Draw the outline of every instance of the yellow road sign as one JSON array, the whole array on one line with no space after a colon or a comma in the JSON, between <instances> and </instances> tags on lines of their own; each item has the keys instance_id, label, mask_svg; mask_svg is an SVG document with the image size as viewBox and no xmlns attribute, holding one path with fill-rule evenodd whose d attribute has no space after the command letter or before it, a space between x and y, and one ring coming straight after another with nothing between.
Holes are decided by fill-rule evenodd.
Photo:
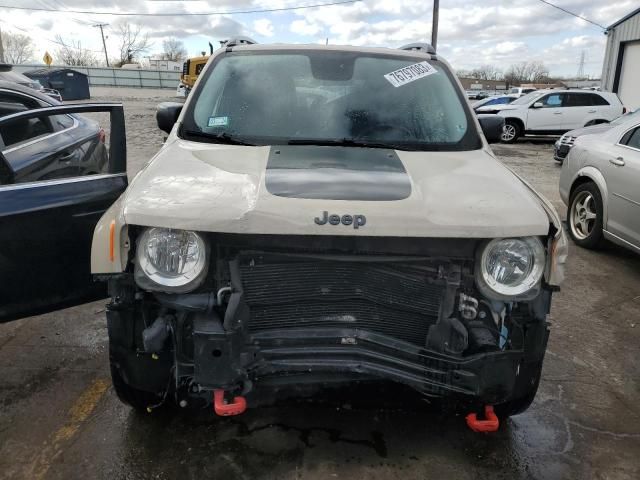
<instances>
[{"instance_id":1,"label":"yellow road sign","mask_svg":"<svg viewBox=\"0 0 640 480\"><path fill-rule=\"evenodd\" d=\"M52 64L53 60L53 59L49 53L50 52L45 52L43 59L44 63L48 65L46 66L50 66Z\"/></svg>"}]
</instances>

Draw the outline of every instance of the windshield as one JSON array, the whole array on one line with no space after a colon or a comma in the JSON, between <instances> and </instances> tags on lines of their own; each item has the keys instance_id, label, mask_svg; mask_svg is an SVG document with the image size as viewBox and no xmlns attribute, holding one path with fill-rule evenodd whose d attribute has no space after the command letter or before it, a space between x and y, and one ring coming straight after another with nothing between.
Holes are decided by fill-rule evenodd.
<instances>
[{"instance_id":1,"label":"windshield","mask_svg":"<svg viewBox=\"0 0 640 480\"><path fill-rule=\"evenodd\" d=\"M468 109L463 106L465 99L454 85L450 71L438 61L425 61L423 57L412 58L337 51L301 52L246 52L228 53L218 58L205 75L186 114L181 134L184 138L200 141L217 141L262 145L297 143L315 144L338 143L360 146L365 143L375 146L424 150L465 150L481 148L481 143Z\"/></svg>"},{"instance_id":2,"label":"windshield","mask_svg":"<svg viewBox=\"0 0 640 480\"><path fill-rule=\"evenodd\" d=\"M536 98L542 95L542 93L534 91L524 95L512 102L511 105L525 105L529 103L535 99Z\"/></svg>"}]
</instances>

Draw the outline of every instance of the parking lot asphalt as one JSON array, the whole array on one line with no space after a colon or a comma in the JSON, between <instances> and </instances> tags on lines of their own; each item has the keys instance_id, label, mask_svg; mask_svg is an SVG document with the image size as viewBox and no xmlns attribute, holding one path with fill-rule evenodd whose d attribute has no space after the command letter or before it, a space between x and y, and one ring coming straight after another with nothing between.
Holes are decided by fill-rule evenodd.
<instances>
[{"instance_id":1,"label":"parking lot asphalt","mask_svg":"<svg viewBox=\"0 0 640 480\"><path fill-rule=\"evenodd\" d=\"M476 434L467 429L463 416L443 414L439 409L423 405L416 395L394 386L343 390L311 402L279 403L273 406L251 409L242 416L223 420L206 411L197 415L138 415L119 402L110 386L104 301L0 325L0 478L10 479L171 479L178 478L261 479L608 479L639 479L640 471L640 257L612 245L597 253L571 246L564 287L554 298L551 315L552 329L539 393L530 410L503 423L495 434ZM123 89L94 89L94 100L123 100L126 110L130 175L161 147L163 134L156 129L153 115L157 102L171 100L172 92ZM528 139L513 145L494 146L497 156L551 200L564 217L565 211L557 192L560 169L552 159L552 142L548 139Z\"/></svg>"}]
</instances>

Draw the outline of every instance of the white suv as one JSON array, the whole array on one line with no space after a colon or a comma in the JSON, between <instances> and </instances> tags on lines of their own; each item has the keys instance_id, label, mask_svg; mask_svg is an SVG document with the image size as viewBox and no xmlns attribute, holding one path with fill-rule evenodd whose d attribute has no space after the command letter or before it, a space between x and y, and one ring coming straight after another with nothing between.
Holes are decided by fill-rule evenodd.
<instances>
[{"instance_id":1,"label":"white suv","mask_svg":"<svg viewBox=\"0 0 640 480\"><path fill-rule=\"evenodd\" d=\"M519 96L517 97L522 97L522 96L535 91L538 90L535 88L529 87L514 87L510 89L510 94L515 95Z\"/></svg>"},{"instance_id":2,"label":"white suv","mask_svg":"<svg viewBox=\"0 0 640 480\"><path fill-rule=\"evenodd\" d=\"M521 97L510 104L504 105L495 105L479 108L476 113L495 113L505 118L505 125L502 137L502 141L506 143L514 143L521 135L532 134L561 134L574 129L610 121L624 113L624 109L620 101L615 93L578 90L537 90Z\"/></svg>"},{"instance_id":3,"label":"white suv","mask_svg":"<svg viewBox=\"0 0 640 480\"><path fill-rule=\"evenodd\" d=\"M242 414L247 405L268 401L268 390L311 393L335 382L391 380L432 396L452 398L473 413L466 418L472 428L498 427L497 419L523 411L533 400L540 378L548 334L547 315L561 276L567 246L560 219L552 207L496 159L486 141L501 138L503 120L493 114L475 117L450 66L428 46L418 51L414 44L399 49L306 45L240 45L231 41L211 56L185 103L159 106L158 125L170 135L154 159L133 179L127 191L102 218L93 234L92 272L107 282L113 299L107 308L111 369L115 391L123 401L145 411L166 402L196 409L211 404L218 415ZM477 424L476 409L488 419Z\"/></svg>"}]
</instances>

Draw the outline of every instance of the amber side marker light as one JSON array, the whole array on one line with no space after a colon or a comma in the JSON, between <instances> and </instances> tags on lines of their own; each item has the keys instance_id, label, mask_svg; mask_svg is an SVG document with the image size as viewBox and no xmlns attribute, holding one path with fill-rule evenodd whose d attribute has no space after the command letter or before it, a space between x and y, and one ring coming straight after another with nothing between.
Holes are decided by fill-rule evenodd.
<instances>
[{"instance_id":1,"label":"amber side marker light","mask_svg":"<svg viewBox=\"0 0 640 480\"><path fill-rule=\"evenodd\" d=\"M112 220L110 224L109 233L109 258L112 263L115 259L115 220Z\"/></svg>"}]
</instances>

